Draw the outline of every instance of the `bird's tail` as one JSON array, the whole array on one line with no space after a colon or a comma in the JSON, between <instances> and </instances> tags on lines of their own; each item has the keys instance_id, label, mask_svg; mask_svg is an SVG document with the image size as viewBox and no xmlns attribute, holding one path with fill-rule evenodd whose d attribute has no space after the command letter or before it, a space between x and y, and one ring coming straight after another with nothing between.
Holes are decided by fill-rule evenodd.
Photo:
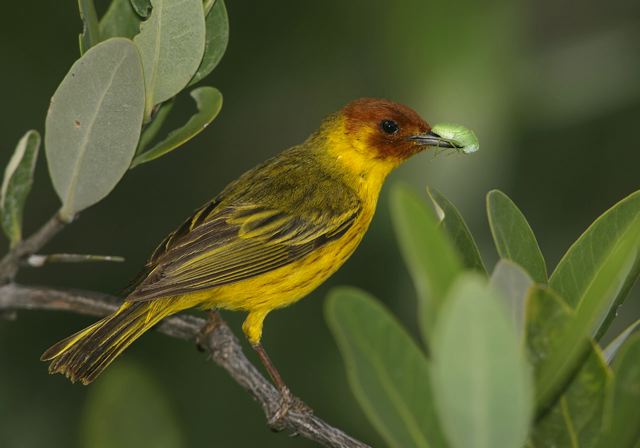
<instances>
[{"instance_id":1,"label":"bird's tail","mask_svg":"<svg viewBox=\"0 0 640 448\"><path fill-rule=\"evenodd\" d=\"M126 302L115 312L83 330L57 343L51 347L42 355L41 360L46 361L51 361L49 368L51 374L62 373L73 382L79 381L85 385L91 382L121 353L135 340L165 317L177 311L169 299L158 299L153 301L137 302Z\"/></svg>"}]
</instances>

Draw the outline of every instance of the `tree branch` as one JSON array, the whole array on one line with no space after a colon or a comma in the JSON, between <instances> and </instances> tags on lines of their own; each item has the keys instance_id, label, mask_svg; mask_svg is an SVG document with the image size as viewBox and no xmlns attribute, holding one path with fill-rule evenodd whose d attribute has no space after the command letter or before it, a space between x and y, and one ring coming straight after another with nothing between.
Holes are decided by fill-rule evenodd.
<instances>
[{"instance_id":1,"label":"tree branch","mask_svg":"<svg viewBox=\"0 0 640 448\"><path fill-rule=\"evenodd\" d=\"M121 303L116 297L96 292L20 285L13 283L22 259L35 253L64 228L67 223L56 214L35 233L12 249L0 262L0 318L16 318L16 310L37 310L66 311L95 316L105 316L115 311ZM282 401L279 392L256 368L246 357L237 338L222 319L207 320L184 314L165 318L157 327L158 331L173 337L196 342L209 354L210 358L227 371L235 381L252 395L260 404L269 422L273 421ZM274 423L274 429L286 430L331 448L369 448L367 445L351 437L315 416L304 403L298 400L299 406L292 406L285 415Z\"/></svg>"},{"instance_id":2,"label":"tree branch","mask_svg":"<svg viewBox=\"0 0 640 448\"><path fill-rule=\"evenodd\" d=\"M175 338L198 342L215 362L226 370L236 382L251 394L261 405L269 422L273 419L280 405L280 395L273 385L266 379L246 357L237 338L223 320L209 321L190 315L178 315L164 319L157 327L158 331ZM42 310L69 311L87 315L102 316L112 313L119 305L119 300L109 295L86 291L57 289L45 287L27 286L10 283L0 287L0 316L4 313L12 313L18 310ZM333 427L302 406L291 408L278 422L278 430L286 430L316 442L325 447L338 448L367 448L369 446L349 436L339 429Z\"/></svg>"}]
</instances>

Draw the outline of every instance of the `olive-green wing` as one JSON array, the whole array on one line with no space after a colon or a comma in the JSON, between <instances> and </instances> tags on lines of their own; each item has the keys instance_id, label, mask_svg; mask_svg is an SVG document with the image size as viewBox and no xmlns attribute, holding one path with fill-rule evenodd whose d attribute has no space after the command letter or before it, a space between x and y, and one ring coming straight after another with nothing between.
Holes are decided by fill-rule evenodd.
<instances>
[{"instance_id":1,"label":"olive-green wing","mask_svg":"<svg viewBox=\"0 0 640 448\"><path fill-rule=\"evenodd\" d=\"M350 229L360 212L359 200L346 202L342 209L330 208L324 212L314 208L313 213L294 213L261 206L244 204L234 206L213 202L200 209L175 232L166 239L155 252L147 267L146 275L126 300L137 301L184 294L236 282L260 275L284 266L302 258L323 245L342 236Z\"/></svg>"}]
</instances>

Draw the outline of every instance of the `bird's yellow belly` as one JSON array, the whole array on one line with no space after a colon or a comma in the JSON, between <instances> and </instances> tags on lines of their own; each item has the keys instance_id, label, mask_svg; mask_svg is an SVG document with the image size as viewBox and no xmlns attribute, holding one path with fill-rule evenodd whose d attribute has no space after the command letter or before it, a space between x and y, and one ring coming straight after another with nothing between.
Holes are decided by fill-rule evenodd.
<instances>
[{"instance_id":1,"label":"bird's yellow belly","mask_svg":"<svg viewBox=\"0 0 640 448\"><path fill-rule=\"evenodd\" d=\"M345 262L358 246L371 220L372 213L365 213L352 227L347 233L340 238L321 247L300 260L268 273L259 276L194 294L189 297L190 302L205 308L216 308L251 311L262 310L266 311L287 306L299 300L308 294L321 284L330 276Z\"/></svg>"}]
</instances>

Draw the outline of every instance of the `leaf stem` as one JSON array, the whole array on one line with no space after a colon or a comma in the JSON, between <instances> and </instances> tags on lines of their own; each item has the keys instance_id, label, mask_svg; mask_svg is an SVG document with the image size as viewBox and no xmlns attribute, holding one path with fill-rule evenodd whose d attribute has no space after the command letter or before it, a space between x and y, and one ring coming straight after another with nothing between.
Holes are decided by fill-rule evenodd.
<instances>
[{"instance_id":1,"label":"leaf stem","mask_svg":"<svg viewBox=\"0 0 640 448\"><path fill-rule=\"evenodd\" d=\"M13 281L19 269L20 261L26 256L31 255L39 250L65 227L71 220L64 220L57 212L37 231L27 239L19 243L8 252L0 261L0 285L8 283Z\"/></svg>"},{"instance_id":2,"label":"leaf stem","mask_svg":"<svg viewBox=\"0 0 640 448\"><path fill-rule=\"evenodd\" d=\"M27 257L25 265L32 267L40 267L50 263L76 263L99 262L124 262L126 258L119 256L98 255L84 254L75 254L61 253L59 254L50 254L48 255L34 254Z\"/></svg>"}]
</instances>

